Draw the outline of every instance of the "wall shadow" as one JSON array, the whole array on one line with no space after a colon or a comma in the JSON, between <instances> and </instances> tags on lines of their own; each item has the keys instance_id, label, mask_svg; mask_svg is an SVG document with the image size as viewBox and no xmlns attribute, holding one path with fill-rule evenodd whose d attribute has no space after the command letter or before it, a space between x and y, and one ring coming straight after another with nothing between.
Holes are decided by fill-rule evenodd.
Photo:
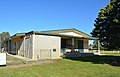
<instances>
[{"instance_id":1,"label":"wall shadow","mask_svg":"<svg viewBox=\"0 0 120 77\"><path fill-rule=\"evenodd\" d=\"M71 58L66 58L69 59L77 61L90 62L94 64L108 64L112 66L120 66L120 56L116 56L104 55L99 56L97 55L98 56L94 55L95 56L87 56L83 57Z\"/></svg>"}]
</instances>

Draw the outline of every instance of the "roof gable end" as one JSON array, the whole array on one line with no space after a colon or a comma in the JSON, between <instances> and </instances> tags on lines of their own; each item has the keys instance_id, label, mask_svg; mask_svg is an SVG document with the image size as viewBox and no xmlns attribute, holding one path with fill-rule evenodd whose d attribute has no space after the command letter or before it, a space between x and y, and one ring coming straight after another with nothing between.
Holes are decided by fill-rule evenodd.
<instances>
[{"instance_id":1,"label":"roof gable end","mask_svg":"<svg viewBox=\"0 0 120 77\"><path fill-rule=\"evenodd\" d=\"M84 37L88 38L86 37L91 37L91 36L85 33L78 30L74 28L70 29L65 29L55 30L43 31L41 32L46 33L57 34L68 35L75 36Z\"/></svg>"}]
</instances>

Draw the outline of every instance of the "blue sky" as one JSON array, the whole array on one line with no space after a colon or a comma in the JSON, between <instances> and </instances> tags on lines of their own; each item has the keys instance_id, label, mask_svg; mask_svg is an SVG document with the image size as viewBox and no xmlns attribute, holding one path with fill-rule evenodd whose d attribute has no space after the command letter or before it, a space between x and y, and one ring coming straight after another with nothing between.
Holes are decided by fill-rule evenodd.
<instances>
[{"instance_id":1,"label":"blue sky","mask_svg":"<svg viewBox=\"0 0 120 77\"><path fill-rule=\"evenodd\" d=\"M95 18L98 16L98 13L101 7L102 8L111 0L0 0L0 33L4 31L6 31L10 33L12 35L18 32L26 32L34 30L37 31L47 30L64 29L71 28L75 28L88 34L92 31L94 23Z\"/></svg>"}]
</instances>

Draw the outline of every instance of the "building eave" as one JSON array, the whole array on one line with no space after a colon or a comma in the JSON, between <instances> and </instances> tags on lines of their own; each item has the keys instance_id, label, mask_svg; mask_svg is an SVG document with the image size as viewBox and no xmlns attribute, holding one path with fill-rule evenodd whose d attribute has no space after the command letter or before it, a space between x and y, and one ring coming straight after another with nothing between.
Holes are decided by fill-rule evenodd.
<instances>
[{"instance_id":1,"label":"building eave","mask_svg":"<svg viewBox=\"0 0 120 77\"><path fill-rule=\"evenodd\" d=\"M61 34L57 34L47 33L36 31L32 31L25 34L28 35L32 34L39 35L45 35L52 36L65 37L75 38L86 39L93 40L97 40L99 38L92 37L90 36L86 38L87 37L74 36Z\"/></svg>"},{"instance_id":2,"label":"building eave","mask_svg":"<svg viewBox=\"0 0 120 77\"><path fill-rule=\"evenodd\" d=\"M13 38L20 36L25 36L25 33L16 33L16 34L8 38L7 38L1 42L3 43L7 41L12 39Z\"/></svg>"}]
</instances>

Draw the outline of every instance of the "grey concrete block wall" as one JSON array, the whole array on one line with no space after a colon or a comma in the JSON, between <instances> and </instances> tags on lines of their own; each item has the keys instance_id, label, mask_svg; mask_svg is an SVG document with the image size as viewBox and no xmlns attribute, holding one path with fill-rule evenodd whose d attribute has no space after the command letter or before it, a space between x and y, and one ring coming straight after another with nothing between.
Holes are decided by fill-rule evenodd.
<instances>
[{"instance_id":1,"label":"grey concrete block wall","mask_svg":"<svg viewBox=\"0 0 120 77\"><path fill-rule=\"evenodd\" d=\"M60 54L61 44L61 37L54 36L42 35L32 35L33 37L33 55L34 55L33 59L39 59L42 54L40 54L42 49L42 51L43 52L45 52L47 51L43 51L44 50L51 50L47 52L51 52L50 53L51 55L51 59L55 59L60 58Z\"/></svg>"}]
</instances>

